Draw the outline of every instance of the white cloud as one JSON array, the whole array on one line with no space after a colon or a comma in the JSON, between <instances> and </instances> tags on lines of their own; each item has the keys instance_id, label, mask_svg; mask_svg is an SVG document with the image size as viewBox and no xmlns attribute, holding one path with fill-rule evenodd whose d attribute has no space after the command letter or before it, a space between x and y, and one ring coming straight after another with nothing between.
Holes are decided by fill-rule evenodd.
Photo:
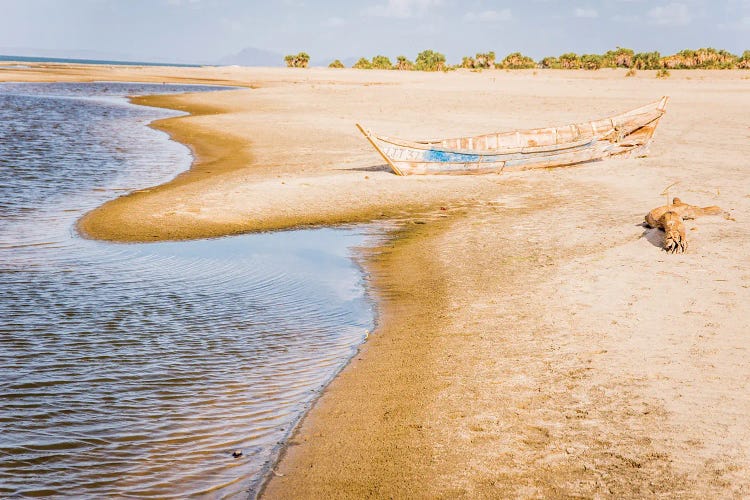
<instances>
[{"instance_id":1,"label":"white cloud","mask_svg":"<svg viewBox=\"0 0 750 500\"><path fill-rule=\"evenodd\" d=\"M229 29L234 32L239 32L244 29L243 24L237 19L232 19L224 17L220 20L223 25Z\"/></svg>"},{"instance_id":2,"label":"white cloud","mask_svg":"<svg viewBox=\"0 0 750 500\"><path fill-rule=\"evenodd\" d=\"M387 0L387 3L374 5L369 7L364 10L365 15L381 17L396 18L403 19L422 16L428 9L440 5L441 0Z\"/></svg>"},{"instance_id":3,"label":"white cloud","mask_svg":"<svg viewBox=\"0 0 750 500\"><path fill-rule=\"evenodd\" d=\"M464 16L464 20L468 22L491 22L506 21L512 19L511 10L506 8L499 11L492 10L488 10L477 13L473 12L467 12Z\"/></svg>"},{"instance_id":4,"label":"white cloud","mask_svg":"<svg viewBox=\"0 0 750 500\"><path fill-rule=\"evenodd\" d=\"M719 23L715 26L720 30L728 30L741 31L750 30L750 0L728 0L725 10L730 16L730 21L727 23Z\"/></svg>"},{"instance_id":5,"label":"white cloud","mask_svg":"<svg viewBox=\"0 0 750 500\"><path fill-rule=\"evenodd\" d=\"M638 16L630 14L628 15L617 14L612 17L612 20L616 22L627 23L640 22L641 20Z\"/></svg>"},{"instance_id":6,"label":"white cloud","mask_svg":"<svg viewBox=\"0 0 750 500\"><path fill-rule=\"evenodd\" d=\"M337 27L342 26L346 24L346 22L343 18L337 17L330 17L323 22L323 26L328 27Z\"/></svg>"},{"instance_id":7,"label":"white cloud","mask_svg":"<svg viewBox=\"0 0 750 500\"><path fill-rule=\"evenodd\" d=\"M681 26L689 24L692 19L689 7L683 3L675 2L653 8L648 11L648 16L651 21L656 24L663 25Z\"/></svg>"},{"instance_id":8,"label":"white cloud","mask_svg":"<svg viewBox=\"0 0 750 500\"><path fill-rule=\"evenodd\" d=\"M576 8L574 12L575 17L582 18L598 18L598 13L596 9L590 8Z\"/></svg>"}]
</instances>

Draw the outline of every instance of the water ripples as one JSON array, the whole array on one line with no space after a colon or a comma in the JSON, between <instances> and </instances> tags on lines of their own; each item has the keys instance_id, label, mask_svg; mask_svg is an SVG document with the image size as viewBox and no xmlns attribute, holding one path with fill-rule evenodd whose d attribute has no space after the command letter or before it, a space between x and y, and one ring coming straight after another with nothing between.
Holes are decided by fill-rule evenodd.
<instances>
[{"instance_id":1,"label":"water ripples","mask_svg":"<svg viewBox=\"0 0 750 500\"><path fill-rule=\"evenodd\" d=\"M0 495L101 497L106 496L138 497L233 496L254 488L294 424L324 386L354 352L372 326L373 313L364 291L362 273L350 258L352 250L376 235L365 229L326 229L242 236L192 242L116 245L77 238L71 226L83 212L112 197L114 186L142 187L167 179L190 162L186 148L142 125L166 113L125 104L111 95L155 92L154 86L70 85L0 86L0 100L16 107L0 107L0 236L0 339ZM244 456L234 460L230 453L239 447Z\"/></svg>"}]
</instances>

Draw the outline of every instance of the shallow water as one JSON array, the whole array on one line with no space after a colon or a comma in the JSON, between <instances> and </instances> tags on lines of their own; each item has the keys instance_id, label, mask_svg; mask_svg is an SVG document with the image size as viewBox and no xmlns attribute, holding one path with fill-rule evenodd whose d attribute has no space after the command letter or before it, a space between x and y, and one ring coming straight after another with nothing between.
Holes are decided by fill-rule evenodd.
<instances>
[{"instance_id":1,"label":"shallow water","mask_svg":"<svg viewBox=\"0 0 750 500\"><path fill-rule=\"evenodd\" d=\"M121 95L187 90L181 86L105 84L0 85L0 432L0 495L33 495L183 497L188 495L243 496L255 487L292 426L323 387L355 351L373 325L373 310L365 292L362 272L352 260L352 251L373 236L367 229L327 229L242 236L210 240L145 244L110 244L78 238L73 229L75 220L88 210L126 190L161 183L189 165L188 149L143 124L176 113L127 104ZM235 460L230 453L241 448L243 456Z\"/></svg>"}]
</instances>

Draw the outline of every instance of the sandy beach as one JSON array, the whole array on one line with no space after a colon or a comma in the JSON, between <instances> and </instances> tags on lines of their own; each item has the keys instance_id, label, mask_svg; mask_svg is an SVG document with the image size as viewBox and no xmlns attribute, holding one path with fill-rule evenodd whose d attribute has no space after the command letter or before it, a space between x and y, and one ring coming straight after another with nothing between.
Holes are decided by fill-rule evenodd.
<instances>
[{"instance_id":1,"label":"sandy beach","mask_svg":"<svg viewBox=\"0 0 750 500\"><path fill-rule=\"evenodd\" d=\"M262 494L267 498L452 497L744 497L750 495L750 368L747 337L750 333L750 186L748 168L750 153L750 71L675 71L663 81L647 70L626 78L624 70L575 71L541 70L432 73L317 69L122 67L36 64L27 69L0 68L0 81L121 81L207 83L243 87L223 92L136 98L136 103L185 110L192 115L153 123L193 149L196 159L192 169L166 184L120 197L87 214L78 227L88 237L116 241L159 241L374 220L402 221L383 246L368 251L364 259L378 303L379 324L359 353L327 389L293 435ZM383 134L416 139L560 124L603 117L649 102L665 94L672 97L647 158L609 160L565 168L476 176L397 177L353 126L357 121ZM681 256L661 251L661 233L641 226L645 213L666 201L662 190L675 182L669 193L695 205L719 205L733 217L710 216L687 222L689 249Z\"/></svg>"}]
</instances>

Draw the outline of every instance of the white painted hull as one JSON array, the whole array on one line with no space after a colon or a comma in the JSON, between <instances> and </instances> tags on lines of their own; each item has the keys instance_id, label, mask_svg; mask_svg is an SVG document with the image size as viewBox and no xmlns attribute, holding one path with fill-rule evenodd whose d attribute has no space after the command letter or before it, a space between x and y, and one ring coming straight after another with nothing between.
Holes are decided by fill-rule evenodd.
<instances>
[{"instance_id":1,"label":"white painted hull","mask_svg":"<svg viewBox=\"0 0 750 500\"><path fill-rule=\"evenodd\" d=\"M471 174L563 166L604 159L613 156L644 156L659 121L665 112L668 96L657 101L613 117L559 127L542 128L430 141L409 141L377 135L359 125L359 129L398 175L435 174Z\"/></svg>"}]
</instances>

